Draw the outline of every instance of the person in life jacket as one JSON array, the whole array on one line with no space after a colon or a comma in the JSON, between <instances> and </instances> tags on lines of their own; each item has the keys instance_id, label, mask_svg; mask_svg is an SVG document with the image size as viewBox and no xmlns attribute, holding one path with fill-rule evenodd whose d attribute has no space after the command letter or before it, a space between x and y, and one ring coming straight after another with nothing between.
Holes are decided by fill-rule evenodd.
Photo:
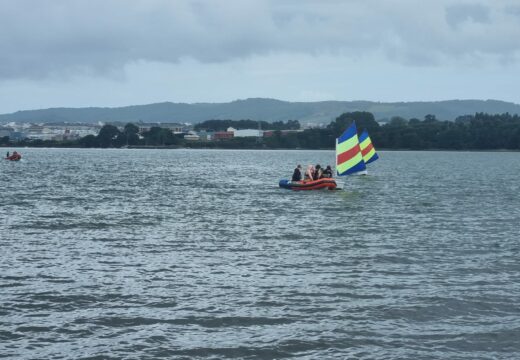
<instances>
[{"instance_id":1,"label":"person in life jacket","mask_svg":"<svg viewBox=\"0 0 520 360\"><path fill-rule=\"evenodd\" d=\"M318 180L319 179L322 177L322 172L321 165L317 164L314 171L314 175L313 176L314 180Z\"/></svg>"},{"instance_id":2,"label":"person in life jacket","mask_svg":"<svg viewBox=\"0 0 520 360\"><path fill-rule=\"evenodd\" d=\"M333 176L332 170L330 165L329 164L323 172L322 175L323 178L332 178Z\"/></svg>"},{"instance_id":3,"label":"person in life jacket","mask_svg":"<svg viewBox=\"0 0 520 360\"><path fill-rule=\"evenodd\" d=\"M297 165L297 166L294 170L291 181L300 181L302 180L301 165Z\"/></svg>"}]
</instances>

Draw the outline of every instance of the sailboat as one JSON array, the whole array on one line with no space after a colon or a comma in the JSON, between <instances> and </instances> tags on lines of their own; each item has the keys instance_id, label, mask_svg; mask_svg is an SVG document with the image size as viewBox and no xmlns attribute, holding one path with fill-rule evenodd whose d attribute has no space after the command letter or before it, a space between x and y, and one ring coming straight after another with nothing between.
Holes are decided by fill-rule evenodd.
<instances>
[{"instance_id":1,"label":"sailboat","mask_svg":"<svg viewBox=\"0 0 520 360\"><path fill-rule=\"evenodd\" d=\"M361 133L359 137L359 141L362 154L365 164L368 164L379 159L379 157L375 149L366 129Z\"/></svg>"},{"instance_id":2,"label":"sailboat","mask_svg":"<svg viewBox=\"0 0 520 360\"><path fill-rule=\"evenodd\" d=\"M379 157L366 130L358 137L357 130L355 122L352 123L339 138L336 139L336 168L337 176L360 175L367 175L367 169L366 164L370 163L378 159ZM335 180L331 178L321 178L321 179L310 181L300 181L280 180L279 187L294 190L308 190L327 189L331 190L338 189Z\"/></svg>"},{"instance_id":3,"label":"sailboat","mask_svg":"<svg viewBox=\"0 0 520 360\"><path fill-rule=\"evenodd\" d=\"M366 173L366 164L363 158L362 151L360 145L355 122L352 123L339 138L336 139L336 170L338 176L342 176Z\"/></svg>"}]
</instances>

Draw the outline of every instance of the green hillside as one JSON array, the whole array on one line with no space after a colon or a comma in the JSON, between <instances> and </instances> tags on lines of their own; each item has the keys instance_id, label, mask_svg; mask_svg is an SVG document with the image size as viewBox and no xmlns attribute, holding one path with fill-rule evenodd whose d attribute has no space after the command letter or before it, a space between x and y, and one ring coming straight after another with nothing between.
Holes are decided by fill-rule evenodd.
<instances>
[{"instance_id":1,"label":"green hillside","mask_svg":"<svg viewBox=\"0 0 520 360\"><path fill-rule=\"evenodd\" d=\"M108 122L171 122L196 123L211 119L229 119L234 120L247 119L269 121L277 121L298 120L302 123L328 123L342 113L356 111L367 111L373 113L377 121L383 121L395 116L423 119L426 114L434 114L440 120L454 120L457 116L482 112L494 114L499 113L520 114L520 105L512 103L494 100L453 100L433 102L400 102L390 103L362 101L289 102L272 99L254 98L226 103L196 103L192 104L168 102L144 105L140 105L112 108L100 108L96 107L82 108L56 108L36 110L26 110L13 113L0 115L0 123L11 122L80 122L85 123Z\"/></svg>"}]
</instances>

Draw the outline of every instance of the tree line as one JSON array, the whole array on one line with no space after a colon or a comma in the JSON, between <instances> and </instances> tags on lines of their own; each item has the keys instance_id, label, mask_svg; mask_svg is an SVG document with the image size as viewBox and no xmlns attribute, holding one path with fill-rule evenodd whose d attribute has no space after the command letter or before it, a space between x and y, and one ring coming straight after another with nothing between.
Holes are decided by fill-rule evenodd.
<instances>
[{"instance_id":1,"label":"tree line","mask_svg":"<svg viewBox=\"0 0 520 360\"><path fill-rule=\"evenodd\" d=\"M460 116L454 121L439 121L432 115L427 115L423 120L413 119L407 120L400 118L393 118L389 123L382 127L374 134L373 139L382 148L419 150L424 149L471 150L520 150L520 116L508 114L495 114L477 113L473 115Z\"/></svg>"},{"instance_id":2,"label":"tree line","mask_svg":"<svg viewBox=\"0 0 520 360\"><path fill-rule=\"evenodd\" d=\"M272 130L296 130L300 129L300 124L298 120L288 120L287 122L277 121L270 123L266 121L244 120L209 120L199 123L194 126L194 131L199 131L203 130L210 131L224 131L231 127L237 129L249 129Z\"/></svg>"},{"instance_id":3,"label":"tree line","mask_svg":"<svg viewBox=\"0 0 520 360\"><path fill-rule=\"evenodd\" d=\"M148 130L143 132L139 135L140 131L139 127L131 123L127 123L121 132L116 126L108 124L103 126L97 136L92 135L88 135L78 140L79 144L84 147L100 147L104 148L111 147L134 146L174 146L182 144L182 138L174 133L169 129L156 126L152 127Z\"/></svg>"},{"instance_id":4,"label":"tree line","mask_svg":"<svg viewBox=\"0 0 520 360\"><path fill-rule=\"evenodd\" d=\"M146 131L140 132L140 128L134 124L128 122L122 130L112 124L107 124L102 127L97 135L90 135L77 139L53 140L29 139L24 139L14 143L7 137L0 138L0 145L9 146L17 145L22 146L47 147L67 147L104 148L117 148L125 146L180 146L183 141L181 135L176 135L169 129L156 126L151 128Z\"/></svg>"},{"instance_id":5,"label":"tree line","mask_svg":"<svg viewBox=\"0 0 520 360\"><path fill-rule=\"evenodd\" d=\"M381 126L370 112L349 112L341 115L324 128L307 129L301 132L284 135L280 132L276 132L272 138L265 139L265 143L268 147L281 148L298 148L321 149L334 148L335 141L352 122L356 122L358 133L367 128L375 148L386 149L433 150L433 149L448 150L520 150L520 116L508 114L495 114L477 113L473 115L460 116L454 121L440 121L433 115L427 115L421 120L416 118L408 119L400 117L394 117Z\"/></svg>"},{"instance_id":6,"label":"tree line","mask_svg":"<svg viewBox=\"0 0 520 360\"><path fill-rule=\"evenodd\" d=\"M262 138L235 138L211 141L186 141L169 129L158 127L153 127L141 133L136 125L129 123L121 131L115 125L104 125L97 136L89 135L77 140L51 141L25 139L15 144L23 146L110 147L137 146L185 147L196 148L227 148L234 149L245 148L332 149L335 145L335 140L355 120L359 132L366 128L376 149L399 149L422 150L434 149L455 150L520 150L520 119L519 115L479 113L457 117L455 121L440 121L433 115L426 115L423 119L394 117L388 122L382 125L378 123L371 112L349 112L342 114L324 128L313 128L295 132L285 132L281 130L296 130L300 128L298 120L275 123L278 127L271 136ZM209 120L194 127L199 130L226 130L229 126L239 128L255 128L250 125L259 123L251 120ZM14 145L7 136L0 139L0 145ZM273 129L273 124L260 122L262 127Z\"/></svg>"}]
</instances>

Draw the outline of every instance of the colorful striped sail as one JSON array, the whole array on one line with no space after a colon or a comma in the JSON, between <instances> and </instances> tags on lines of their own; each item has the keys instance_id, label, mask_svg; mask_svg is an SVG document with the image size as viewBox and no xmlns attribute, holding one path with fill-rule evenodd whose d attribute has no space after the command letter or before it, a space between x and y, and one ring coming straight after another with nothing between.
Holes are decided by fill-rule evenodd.
<instances>
[{"instance_id":1,"label":"colorful striped sail","mask_svg":"<svg viewBox=\"0 0 520 360\"><path fill-rule=\"evenodd\" d=\"M367 130L366 131L365 129L359 137L359 141L362 154L365 164L368 164L378 159L379 157L375 150L375 149L369 136Z\"/></svg>"},{"instance_id":2,"label":"colorful striped sail","mask_svg":"<svg viewBox=\"0 0 520 360\"><path fill-rule=\"evenodd\" d=\"M363 158L359 144L355 122L354 121L336 141L336 168L338 176L343 176L366 170L366 166Z\"/></svg>"}]
</instances>

